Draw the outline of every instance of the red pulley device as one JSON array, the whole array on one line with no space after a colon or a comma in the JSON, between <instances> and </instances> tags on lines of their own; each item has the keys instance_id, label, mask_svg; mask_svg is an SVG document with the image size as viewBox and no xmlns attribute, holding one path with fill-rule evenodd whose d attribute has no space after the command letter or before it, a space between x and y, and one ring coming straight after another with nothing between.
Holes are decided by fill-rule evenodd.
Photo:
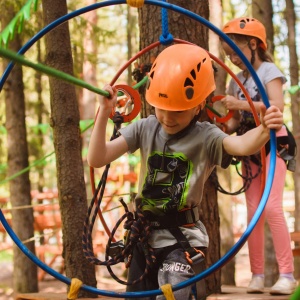
<instances>
[{"instance_id":1,"label":"red pulley device","mask_svg":"<svg viewBox=\"0 0 300 300\"><path fill-rule=\"evenodd\" d=\"M110 117L112 120L115 113L117 109L124 119L124 123L126 123L131 121L139 114L141 107L141 100L138 91L127 85L119 84L120 85L115 85L116 89L124 95L118 97L116 108L112 110Z\"/></svg>"}]
</instances>

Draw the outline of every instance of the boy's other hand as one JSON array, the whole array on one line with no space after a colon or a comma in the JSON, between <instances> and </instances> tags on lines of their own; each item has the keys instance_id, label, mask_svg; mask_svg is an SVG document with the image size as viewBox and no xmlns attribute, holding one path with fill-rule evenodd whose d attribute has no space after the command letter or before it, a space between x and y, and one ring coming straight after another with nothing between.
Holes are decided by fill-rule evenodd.
<instances>
[{"instance_id":1,"label":"boy's other hand","mask_svg":"<svg viewBox=\"0 0 300 300\"><path fill-rule=\"evenodd\" d=\"M270 106L267 110L264 104L263 103L260 107L260 115L261 123L264 128L273 129L277 131L280 130L283 125L283 115L279 108L278 108L275 106Z\"/></svg>"}]
</instances>

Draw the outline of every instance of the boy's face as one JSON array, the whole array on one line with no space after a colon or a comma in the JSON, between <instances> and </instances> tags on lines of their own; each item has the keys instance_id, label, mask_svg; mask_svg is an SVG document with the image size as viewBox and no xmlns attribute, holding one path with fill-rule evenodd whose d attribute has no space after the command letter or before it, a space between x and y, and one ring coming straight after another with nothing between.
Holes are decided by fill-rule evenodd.
<instances>
[{"instance_id":1,"label":"boy's face","mask_svg":"<svg viewBox=\"0 0 300 300\"><path fill-rule=\"evenodd\" d=\"M182 130L189 125L194 116L198 114L200 110L201 105L200 105L196 107L188 110L182 111L169 111L156 108L155 109L156 116L158 120L161 124L166 133L171 134L175 134Z\"/></svg>"}]
</instances>

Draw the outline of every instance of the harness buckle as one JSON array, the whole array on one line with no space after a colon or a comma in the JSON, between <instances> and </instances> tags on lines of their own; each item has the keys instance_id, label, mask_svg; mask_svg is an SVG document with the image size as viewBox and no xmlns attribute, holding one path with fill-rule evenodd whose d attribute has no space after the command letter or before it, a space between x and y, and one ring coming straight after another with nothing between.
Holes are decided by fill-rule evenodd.
<instances>
[{"instance_id":1,"label":"harness buckle","mask_svg":"<svg viewBox=\"0 0 300 300\"><path fill-rule=\"evenodd\" d=\"M113 257L117 256L121 254L125 247L122 240L112 243L111 242L111 246L107 249L108 256Z\"/></svg>"},{"instance_id":2,"label":"harness buckle","mask_svg":"<svg viewBox=\"0 0 300 300\"><path fill-rule=\"evenodd\" d=\"M190 265L197 264L203 261L205 257L205 255L201 250L194 248L192 248L194 253L191 258L191 254L187 251L185 251L185 255L187 260Z\"/></svg>"}]
</instances>

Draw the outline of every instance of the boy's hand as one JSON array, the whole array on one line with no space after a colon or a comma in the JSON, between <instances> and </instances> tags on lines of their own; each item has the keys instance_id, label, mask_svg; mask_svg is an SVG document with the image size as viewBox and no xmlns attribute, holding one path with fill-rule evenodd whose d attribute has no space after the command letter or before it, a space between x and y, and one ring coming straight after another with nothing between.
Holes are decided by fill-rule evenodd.
<instances>
[{"instance_id":1,"label":"boy's hand","mask_svg":"<svg viewBox=\"0 0 300 300\"><path fill-rule=\"evenodd\" d=\"M110 97L106 97L101 95L99 98L100 107L100 111L102 112L106 112L109 114L111 113L112 109L116 106L117 100L117 89L107 84L102 88L110 94Z\"/></svg>"},{"instance_id":2,"label":"boy's hand","mask_svg":"<svg viewBox=\"0 0 300 300\"><path fill-rule=\"evenodd\" d=\"M260 115L261 123L264 128L273 129L277 131L280 130L283 125L283 115L279 108L275 106L270 106L267 110L265 106L265 105L262 104L260 107Z\"/></svg>"}]
</instances>

